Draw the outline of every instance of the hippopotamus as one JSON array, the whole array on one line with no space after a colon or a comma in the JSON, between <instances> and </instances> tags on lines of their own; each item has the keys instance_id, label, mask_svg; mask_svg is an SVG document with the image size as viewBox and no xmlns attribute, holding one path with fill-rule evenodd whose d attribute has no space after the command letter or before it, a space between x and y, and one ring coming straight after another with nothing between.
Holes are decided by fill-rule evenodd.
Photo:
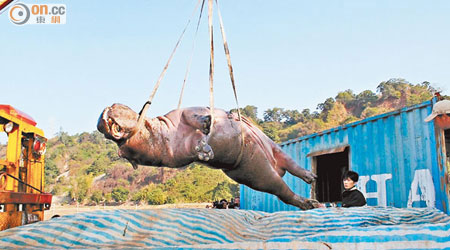
<instances>
[{"instance_id":1,"label":"hippopotamus","mask_svg":"<svg viewBox=\"0 0 450 250\"><path fill-rule=\"evenodd\" d=\"M222 170L225 174L235 181L256 190L276 195L280 200L304 210L314 208L316 203L294 193L282 179L287 171L309 184L315 180L316 176L309 171L301 167L274 142L259 129L247 118L243 116L239 116L234 112L227 112L221 109L215 108L213 114L209 107L193 107L173 110L165 115L154 118L145 118L142 125L138 124L139 114L123 104L115 104L104 109L98 120L97 128L107 138L117 143L119 156L128 160L136 170L138 165L153 166L160 166L172 168L180 168L194 162L201 163L209 167Z\"/></svg>"}]
</instances>

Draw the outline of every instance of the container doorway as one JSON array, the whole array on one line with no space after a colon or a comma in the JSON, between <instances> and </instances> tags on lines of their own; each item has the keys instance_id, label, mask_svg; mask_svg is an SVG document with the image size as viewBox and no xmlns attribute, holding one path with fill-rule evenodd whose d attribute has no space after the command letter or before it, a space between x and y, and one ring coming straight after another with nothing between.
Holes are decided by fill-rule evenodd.
<instances>
[{"instance_id":1,"label":"container doorway","mask_svg":"<svg viewBox=\"0 0 450 250\"><path fill-rule=\"evenodd\" d=\"M349 147L345 147L343 151L336 153L330 153L314 156L315 167L316 171L315 172L318 177L313 191L316 198L319 202L342 202L342 196L343 188L342 177L344 172L349 170Z\"/></svg>"},{"instance_id":2,"label":"container doorway","mask_svg":"<svg viewBox=\"0 0 450 250\"><path fill-rule=\"evenodd\" d=\"M450 164L450 129L446 129L448 130L444 130L445 142L446 156L447 164Z\"/></svg>"}]
</instances>

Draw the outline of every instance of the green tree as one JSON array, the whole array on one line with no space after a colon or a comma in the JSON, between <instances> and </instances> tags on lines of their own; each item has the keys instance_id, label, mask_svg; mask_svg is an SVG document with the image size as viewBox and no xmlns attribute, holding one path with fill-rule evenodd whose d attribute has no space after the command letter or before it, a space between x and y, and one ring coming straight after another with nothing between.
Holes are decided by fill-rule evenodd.
<instances>
[{"instance_id":1,"label":"green tree","mask_svg":"<svg viewBox=\"0 0 450 250\"><path fill-rule=\"evenodd\" d=\"M113 200L112 195L111 193L105 193L104 198L105 202L111 202Z\"/></svg>"},{"instance_id":2,"label":"green tree","mask_svg":"<svg viewBox=\"0 0 450 250\"><path fill-rule=\"evenodd\" d=\"M92 176L88 175L81 175L72 180L72 187L70 191L70 197L77 200L77 201L81 203L82 202L87 198L88 191L92 183Z\"/></svg>"},{"instance_id":3,"label":"green tree","mask_svg":"<svg viewBox=\"0 0 450 250\"><path fill-rule=\"evenodd\" d=\"M264 112L264 122L281 122L281 121L283 118L283 113L284 109L275 107L276 108L269 109L265 111Z\"/></svg>"},{"instance_id":4,"label":"green tree","mask_svg":"<svg viewBox=\"0 0 450 250\"><path fill-rule=\"evenodd\" d=\"M311 113L310 109L303 109L301 113L303 118L304 118L305 121L311 120L313 118Z\"/></svg>"},{"instance_id":5,"label":"green tree","mask_svg":"<svg viewBox=\"0 0 450 250\"><path fill-rule=\"evenodd\" d=\"M320 103L317 105L317 109L321 110L323 112L327 112L332 109L335 103L335 100L334 99L330 97L331 98L327 98L324 103Z\"/></svg>"},{"instance_id":6,"label":"green tree","mask_svg":"<svg viewBox=\"0 0 450 250\"><path fill-rule=\"evenodd\" d=\"M167 200L167 195L162 189L158 187L159 188L152 189L149 193L147 197L147 200L149 204L154 205L158 205L165 204Z\"/></svg>"},{"instance_id":7,"label":"green tree","mask_svg":"<svg viewBox=\"0 0 450 250\"><path fill-rule=\"evenodd\" d=\"M271 139L276 142L280 142L279 133L279 132L281 128L282 127L280 123L276 122L266 122L262 124L263 132Z\"/></svg>"},{"instance_id":8,"label":"green tree","mask_svg":"<svg viewBox=\"0 0 450 250\"><path fill-rule=\"evenodd\" d=\"M321 112L319 116L322 120L326 121L327 119L328 114L330 110L332 110L335 104L335 100L332 98L327 98L324 103L319 103L317 107Z\"/></svg>"},{"instance_id":9,"label":"green tree","mask_svg":"<svg viewBox=\"0 0 450 250\"><path fill-rule=\"evenodd\" d=\"M357 95L356 98L357 105L365 105L371 103L376 102L378 98L377 95L370 90L364 90L364 91Z\"/></svg>"},{"instance_id":10,"label":"green tree","mask_svg":"<svg viewBox=\"0 0 450 250\"><path fill-rule=\"evenodd\" d=\"M376 102L378 98L376 94L370 90L364 90L356 96L356 99L357 105L367 105Z\"/></svg>"},{"instance_id":11,"label":"green tree","mask_svg":"<svg viewBox=\"0 0 450 250\"><path fill-rule=\"evenodd\" d=\"M106 173L107 170L111 163L106 155L101 155L86 169L86 174L92 174L93 176L97 176Z\"/></svg>"},{"instance_id":12,"label":"green tree","mask_svg":"<svg viewBox=\"0 0 450 250\"><path fill-rule=\"evenodd\" d=\"M210 191L212 196L212 200L217 200L226 199L228 200L233 197L233 193L231 190L230 183L227 181L223 181L219 183L218 183L216 187L214 187L214 189Z\"/></svg>"},{"instance_id":13,"label":"green tree","mask_svg":"<svg viewBox=\"0 0 450 250\"><path fill-rule=\"evenodd\" d=\"M213 193L212 190L216 188L216 194L220 188L224 188L228 189L222 193L229 197L239 194L239 185L226 176L220 171L208 168L204 166L196 164L192 164L183 171L179 171L177 175L165 183L147 187L154 197L152 202L157 203L156 197L161 197L158 189L160 188L165 196L165 203L182 202L202 202L211 201ZM217 188L217 185L223 182L227 182L229 186L221 185Z\"/></svg>"},{"instance_id":14,"label":"green tree","mask_svg":"<svg viewBox=\"0 0 450 250\"><path fill-rule=\"evenodd\" d=\"M287 110L283 112L282 113L282 118L284 122L283 123L288 126L294 125L295 124L304 120L304 118L302 114L297 110Z\"/></svg>"},{"instance_id":15,"label":"green tree","mask_svg":"<svg viewBox=\"0 0 450 250\"><path fill-rule=\"evenodd\" d=\"M112 199L113 199L117 202L123 202L127 201L129 193L129 190L124 187L117 187L112 190L111 195Z\"/></svg>"},{"instance_id":16,"label":"green tree","mask_svg":"<svg viewBox=\"0 0 450 250\"><path fill-rule=\"evenodd\" d=\"M50 184L54 184L57 177L60 173L59 169L58 168L53 159L49 158L46 154L44 173L45 173L45 183Z\"/></svg>"},{"instance_id":17,"label":"green tree","mask_svg":"<svg viewBox=\"0 0 450 250\"><path fill-rule=\"evenodd\" d=\"M241 114L242 114L247 117L251 119L255 122L257 122L260 120L257 117L257 107L249 105L248 105L241 109Z\"/></svg>"},{"instance_id":18,"label":"green tree","mask_svg":"<svg viewBox=\"0 0 450 250\"><path fill-rule=\"evenodd\" d=\"M344 105L353 104L356 98L356 96L351 89L347 89L347 90L340 92L339 91L337 95L335 98L336 101L339 102L343 103Z\"/></svg>"},{"instance_id":19,"label":"green tree","mask_svg":"<svg viewBox=\"0 0 450 250\"><path fill-rule=\"evenodd\" d=\"M95 131L90 134L89 135L89 140L93 143L99 145L103 144L107 141L106 140L103 134L98 131Z\"/></svg>"},{"instance_id":20,"label":"green tree","mask_svg":"<svg viewBox=\"0 0 450 250\"><path fill-rule=\"evenodd\" d=\"M423 83L410 86L410 90L411 92L410 94L406 96L406 105L409 105L408 106L421 103L427 100L430 100L437 91L437 90L433 88L430 84L430 83L425 81Z\"/></svg>"},{"instance_id":21,"label":"green tree","mask_svg":"<svg viewBox=\"0 0 450 250\"><path fill-rule=\"evenodd\" d=\"M138 190L138 191L131 194L131 199L130 197L131 201L133 201L138 202L146 200L146 195L145 197L144 190L146 189L140 189L142 190Z\"/></svg>"},{"instance_id":22,"label":"green tree","mask_svg":"<svg viewBox=\"0 0 450 250\"><path fill-rule=\"evenodd\" d=\"M66 146L73 146L74 144L73 138L70 136L69 136L67 132L64 132L62 127L60 127L60 131L56 134L58 138L58 141Z\"/></svg>"},{"instance_id":23,"label":"green tree","mask_svg":"<svg viewBox=\"0 0 450 250\"><path fill-rule=\"evenodd\" d=\"M99 190L95 190L92 194L90 198L90 200L96 203L97 204L99 204L102 200L103 202L103 195L102 191Z\"/></svg>"},{"instance_id":24,"label":"green tree","mask_svg":"<svg viewBox=\"0 0 450 250\"><path fill-rule=\"evenodd\" d=\"M404 79L398 78L393 78L386 81L384 81L380 83L377 87L377 91L381 94L381 99L384 100L391 98L398 99L400 99L402 95L402 91L403 93L410 85L411 84Z\"/></svg>"}]
</instances>

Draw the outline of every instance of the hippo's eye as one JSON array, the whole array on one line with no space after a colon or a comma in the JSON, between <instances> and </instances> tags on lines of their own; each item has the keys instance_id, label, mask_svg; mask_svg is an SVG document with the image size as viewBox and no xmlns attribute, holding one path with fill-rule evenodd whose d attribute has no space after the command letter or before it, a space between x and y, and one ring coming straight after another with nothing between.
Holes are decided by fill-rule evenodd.
<instances>
[{"instance_id":1,"label":"hippo's eye","mask_svg":"<svg viewBox=\"0 0 450 250\"><path fill-rule=\"evenodd\" d=\"M120 132L121 131L121 127L116 123L113 123L112 126L112 131L116 133Z\"/></svg>"},{"instance_id":2,"label":"hippo's eye","mask_svg":"<svg viewBox=\"0 0 450 250\"><path fill-rule=\"evenodd\" d=\"M113 123L111 127L111 134L114 138L118 140L121 139L122 139L123 135L124 135L121 128L117 123Z\"/></svg>"},{"instance_id":3,"label":"hippo's eye","mask_svg":"<svg viewBox=\"0 0 450 250\"><path fill-rule=\"evenodd\" d=\"M114 131L115 132L119 132L121 131L121 127L114 121L110 118L108 118L108 124Z\"/></svg>"}]
</instances>

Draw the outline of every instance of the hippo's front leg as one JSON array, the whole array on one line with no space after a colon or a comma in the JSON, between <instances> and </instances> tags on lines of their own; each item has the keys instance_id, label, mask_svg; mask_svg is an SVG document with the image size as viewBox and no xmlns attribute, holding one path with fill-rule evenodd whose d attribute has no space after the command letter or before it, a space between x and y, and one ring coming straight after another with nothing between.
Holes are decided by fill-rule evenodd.
<instances>
[{"instance_id":1,"label":"hippo's front leg","mask_svg":"<svg viewBox=\"0 0 450 250\"><path fill-rule=\"evenodd\" d=\"M196 140L194 143L198 158L201 161L208 161L214 158L214 154L212 149L210 145L208 144L209 134L211 130L211 115L207 115L199 114L190 110L185 110L182 115L184 122L192 127L197 131L201 132L201 138Z\"/></svg>"},{"instance_id":2,"label":"hippo's front leg","mask_svg":"<svg viewBox=\"0 0 450 250\"><path fill-rule=\"evenodd\" d=\"M202 161L209 161L209 160L214 158L214 154L212 149L208 143L207 142L209 136L203 136L198 142L196 146L195 147L196 152L197 150L198 159Z\"/></svg>"}]
</instances>

